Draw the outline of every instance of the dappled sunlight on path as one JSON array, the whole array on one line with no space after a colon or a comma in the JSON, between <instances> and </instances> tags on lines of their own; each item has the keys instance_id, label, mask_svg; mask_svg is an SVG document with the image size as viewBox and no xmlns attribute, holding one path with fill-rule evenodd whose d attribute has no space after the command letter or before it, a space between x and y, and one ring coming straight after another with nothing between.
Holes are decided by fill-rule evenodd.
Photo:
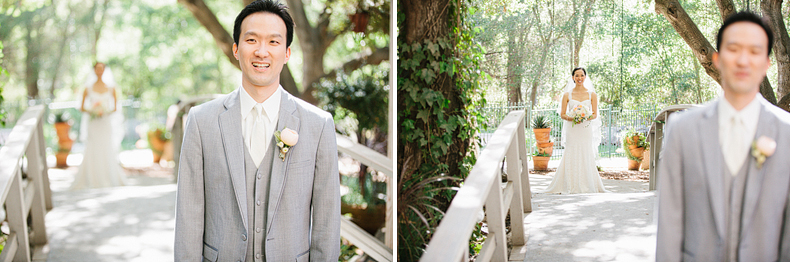
<instances>
[{"instance_id":1,"label":"dappled sunlight on path","mask_svg":"<svg viewBox=\"0 0 790 262\"><path fill-rule=\"evenodd\" d=\"M49 238L49 252L48 261L173 261L174 224L176 186L172 178L161 174L173 173L171 169L163 169L149 164L148 168L138 165L131 169L127 169L127 186L72 191L68 189L78 168L58 169L53 168L49 169L54 207L46 216L46 221ZM150 175L143 172L155 173Z\"/></svg>"},{"instance_id":2,"label":"dappled sunlight on path","mask_svg":"<svg viewBox=\"0 0 790 262\"><path fill-rule=\"evenodd\" d=\"M533 212L528 214L525 219L525 225L529 233L527 256L527 261L654 261L656 229L653 210L656 192L647 191L649 183L605 179L603 182L606 189L613 193L569 194L533 194ZM552 177L544 175L530 175L530 179L532 191L542 190L550 184Z\"/></svg>"}]
</instances>

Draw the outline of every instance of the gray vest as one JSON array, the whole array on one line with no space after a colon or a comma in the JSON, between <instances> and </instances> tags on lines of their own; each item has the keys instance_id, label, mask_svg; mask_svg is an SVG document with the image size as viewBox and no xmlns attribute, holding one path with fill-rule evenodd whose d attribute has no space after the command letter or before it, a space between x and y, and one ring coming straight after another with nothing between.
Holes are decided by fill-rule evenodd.
<instances>
[{"instance_id":1,"label":"gray vest","mask_svg":"<svg viewBox=\"0 0 790 262\"><path fill-rule=\"evenodd\" d=\"M743 216L742 212L748 171L751 163L750 159L751 155L748 155L736 176L732 176L730 169L725 166L723 167L724 173L724 189L726 201L725 208L725 221L726 229L725 244L726 242L725 250L724 261L738 261L738 249L740 242L741 225Z\"/></svg>"},{"instance_id":2,"label":"gray vest","mask_svg":"<svg viewBox=\"0 0 790 262\"><path fill-rule=\"evenodd\" d=\"M245 261L249 262L254 261L265 261L265 242L267 218L267 210L271 169L275 153L273 146L276 146L273 137L269 144L269 148L261 162L260 167L256 168L252 159L246 146L244 147L245 157L246 184L248 199L247 203L248 217L248 235L253 235L248 242L247 253Z\"/></svg>"}]
</instances>

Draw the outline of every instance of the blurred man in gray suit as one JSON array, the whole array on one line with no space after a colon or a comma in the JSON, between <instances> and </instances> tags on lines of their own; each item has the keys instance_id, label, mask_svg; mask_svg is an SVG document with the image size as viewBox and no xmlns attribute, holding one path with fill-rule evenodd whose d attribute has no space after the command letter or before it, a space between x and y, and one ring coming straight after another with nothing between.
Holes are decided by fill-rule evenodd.
<instances>
[{"instance_id":1,"label":"blurred man in gray suit","mask_svg":"<svg viewBox=\"0 0 790 262\"><path fill-rule=\"evenodd\" d=\"M713 56L713 63L720 71L723 96L705 106L672 115L665 130L665 142L659 163L658 226L656 259L663 261L790 261L790 231L788 201L788 189L790 185L790 114L767 102L759 93L760 85L770 65L770 55L774 37L767 23L757 15L747 12L740 12L726 19L717 35L717 52Z\"/></svg>"},{"instance_id":2,"label":"blurred man in gray suit","mask_svg":"<svg viewBox=\"0 0 790 262\"><path fill-rule=\"evenodd\" d=\"M191 109L188 116L180 158L176 212L175 245L175 261L337 261L340 247L340 205L337 151L333 119L331 115L287 93L279 84L279 75L291 55L290 47L293 37L293 22L285 6L272 0L258 0L245 7L235 20L233 53L239 61L242 74L242 84L238 89L224 96Z\"/></svg>"}]
</instances>

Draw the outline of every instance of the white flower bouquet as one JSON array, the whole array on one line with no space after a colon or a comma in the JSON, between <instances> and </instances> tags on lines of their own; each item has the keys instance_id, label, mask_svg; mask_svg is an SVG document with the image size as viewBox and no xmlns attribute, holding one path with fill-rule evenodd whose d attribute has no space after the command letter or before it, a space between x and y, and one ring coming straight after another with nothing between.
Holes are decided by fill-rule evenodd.
<instances>
[{"instance_id":1,"label":"white flower bouquet","mask_svg":"<svg viewBox=\"0 0 790 262\"><path fill-rule=\"evenodd\" d=\"M574 119L572 121L574 126L592 118L592 112L587 108L581 105L577 105L576 107L572 108L568 115L569 116Z\"/></svg>"}]
</instances>

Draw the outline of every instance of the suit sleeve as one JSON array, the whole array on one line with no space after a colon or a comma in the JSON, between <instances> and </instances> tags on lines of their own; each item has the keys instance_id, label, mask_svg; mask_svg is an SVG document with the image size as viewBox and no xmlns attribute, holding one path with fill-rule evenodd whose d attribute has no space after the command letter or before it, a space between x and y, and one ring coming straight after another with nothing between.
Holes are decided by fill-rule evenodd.
<instances>
[{"instance_id":1,"label":"suit sleeve","mask_svg":"<svg viewBox=\"0 0 790 262\"><path fill-rule=\"evenodd\" d=\"M681 261L684 229L683 220L684 215L683 202L683 180L682 167L683 153L680 147L683 141L681 141L681 135L677 130L677 122L670 118L666 126L665 133L665 138L658 165L658 211L657 240L656 261Z\"/></svg>"},{"instance_id":2,"label":"suit sleeve","mask_svg":"<svg viewBox=\"0 0 790 262\"><path fill-rule=\"evenodd\" d=\"M204 218L204 193L202 143L198 126L194 113L188 115L180 156L177 187L176 206L175 243L174 249L175 261L202 261Z\"/></svg>"},{"instance_id":3,"label":"suit sleeve","mask_svg":"<svg viewBox=\"0 0 790 262\"><path fill-rule=\"evenodd\" d=\"M310 261L337 261L340 250L340 205L339 182L337 152L337 144L333 119L329 117L325 119L325 123L321 133L316 157L314 179L312 193L312 219L310 253Z\"/></svg>"}]
</instances>

